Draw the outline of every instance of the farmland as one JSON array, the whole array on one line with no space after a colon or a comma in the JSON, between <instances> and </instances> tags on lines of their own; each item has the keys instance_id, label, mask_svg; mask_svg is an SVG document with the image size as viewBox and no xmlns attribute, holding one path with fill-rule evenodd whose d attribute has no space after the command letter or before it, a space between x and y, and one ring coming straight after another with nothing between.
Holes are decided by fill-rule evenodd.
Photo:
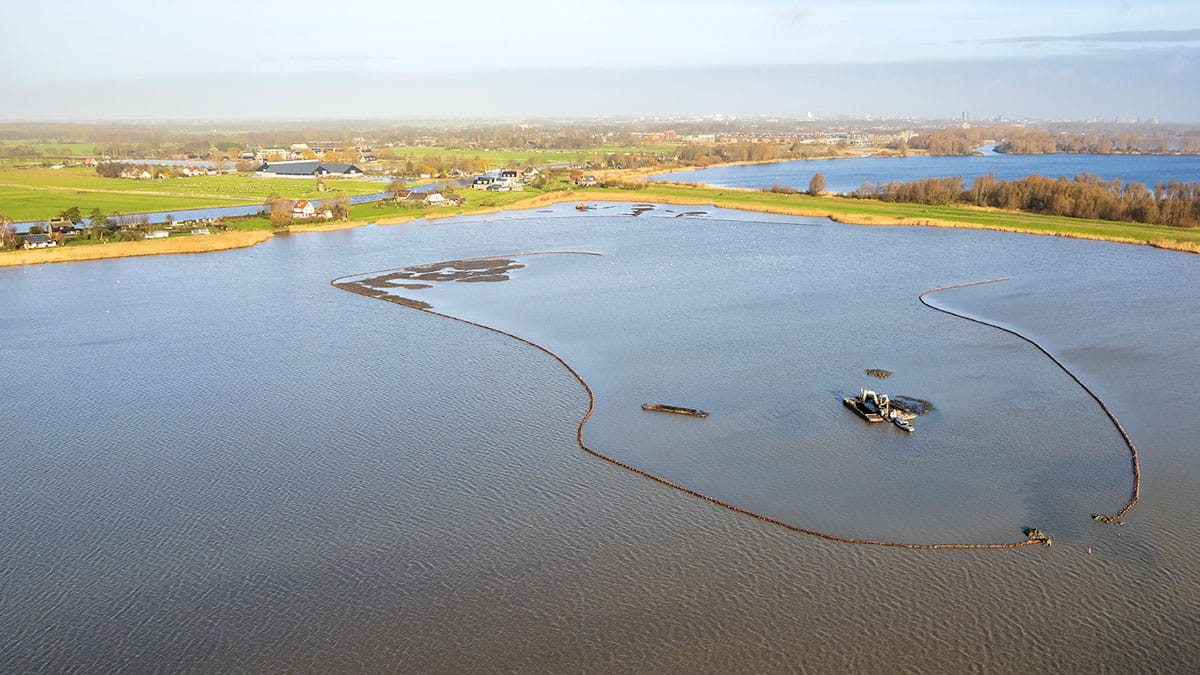
<instances>
[{"instance_id":1,"label":"farmland","mask_svg":"<svg viewBox=\"0 0 1200 675\"><path fill-rule=\"evenodd\" d=\"M318 192L315 180L259 177L235 175L182 177L159 180L136 180L104 178L85 168L50 169L32 168L0 170L0 213L17 221L47 219L74 205L85 212L97 207L106 213L136 213L163 210L231 205L263 200L272 195L284 198L313 198L339 193L354 195L382 191L384 184L368 181L326 180L327 192Z\"/></svg>"}]
</instances>

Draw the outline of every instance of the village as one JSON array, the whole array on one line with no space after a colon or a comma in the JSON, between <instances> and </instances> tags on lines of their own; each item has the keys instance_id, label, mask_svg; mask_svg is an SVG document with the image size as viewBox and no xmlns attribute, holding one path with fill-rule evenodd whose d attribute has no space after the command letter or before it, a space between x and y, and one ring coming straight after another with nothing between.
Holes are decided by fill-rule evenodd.
<instances>
[{"instance_id":1,"label":"village","mask_svg":"<svg viewBox=\"0 0 1200 675\"><path fill-rule=\"evenodd\" d=\"M452 171L449 181L445 175L419 174L414 182L377 176L371 178L356 164L301 158L257 163L248 173L232 168L189 164L177 167L142 166L116 162L99 162L90 157L83 161L84 166L103 167L101 175L119 179L143 181L166 181L175 178L207 177L236 174L238 179L292 179L314 181L316 192L332 195L318 199L294 198L269 198L254 215L266 216L273 228L295 225L308 225L349 218L350 199L326 181L353 180L357 186L364 180L389 181L376 192L359 196L358 203L375 203L377 209L383 202L417 208L458 207L468 203L455 189L464 188L491 193L524 191L529 184L545 174L536 167L495 169L486 169L472 178L461 171ZM200 236L231 229L225 216L186 218L168 214L164 222L150 223L150 214L105 215L96 211L85 217L76 209L66 209L57 217L30 226L19 242L22 249L42 249L75 242L84 235L110 236L119 240L144 239L149 240L180 236ZM587 187L599 184L594 176L582 176L580 169L573 169L571 184Z\"/></svg>"}]
</instances>

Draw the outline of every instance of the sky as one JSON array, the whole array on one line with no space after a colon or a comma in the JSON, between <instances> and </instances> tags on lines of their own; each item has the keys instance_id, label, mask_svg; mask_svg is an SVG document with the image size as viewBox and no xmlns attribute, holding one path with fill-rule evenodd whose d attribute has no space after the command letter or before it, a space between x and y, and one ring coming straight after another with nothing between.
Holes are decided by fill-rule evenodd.
<instances>
[{"instance_id":1,"label":"sky","mask_svg":"<svg viewBox=\"0 0 1200 675\"><path fill-rule=\"evenodd\" d=\"M609 116L870 114L893 116L1064 119L1156 117L1165 122L1200 122L1200 19L1195 0L922 1L854 0L783 2L768 0L545 0L436 3L395 0L207 0L185 3L137 0L5 2L0 41L0 120L132 119L381 119L581 117Z\"/></svg>"}]
</instances>

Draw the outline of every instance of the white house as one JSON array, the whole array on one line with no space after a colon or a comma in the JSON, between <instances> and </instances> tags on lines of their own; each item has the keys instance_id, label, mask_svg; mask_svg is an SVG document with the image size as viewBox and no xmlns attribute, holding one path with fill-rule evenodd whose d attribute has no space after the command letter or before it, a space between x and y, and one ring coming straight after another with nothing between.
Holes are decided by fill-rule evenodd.
<instances>
[{"instance_id":1,"label":"white house","mask_svg":"<svg viewBox=\"0 0 1200 675\"><path fill-rule=\"evenodd\" d=\"M308 200L297 200L293 205L292 214L293 218L303 219L312 218L315 216L316 210L315 206Z\"/></svg>"},{"instance_id":2,"label":"white house","mask_svg":"<svg viewBox=\"0 0 1200 675\"><path fill-rule=\"evenodd\" d=\"M36 234L23 236L23 247L27 249L44 248L56 246L58 244L46 234Z\"/></svg>"}]
</instances>

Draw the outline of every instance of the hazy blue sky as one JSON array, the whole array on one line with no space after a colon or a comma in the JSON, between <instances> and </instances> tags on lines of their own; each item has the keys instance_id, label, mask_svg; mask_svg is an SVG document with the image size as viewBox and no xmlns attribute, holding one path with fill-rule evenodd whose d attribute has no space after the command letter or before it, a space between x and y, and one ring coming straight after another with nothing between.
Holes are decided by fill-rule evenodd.
<instances>
[{"instance_id":1,"label":"hazy blue sky","mask_svg":"<svg viewBox=\"0 0 1200 675\"><path fill-rule=\"evenodd\" d=\"M852 113L1031 117L1157 116L1166 121L1200 121L1200 23L1196 0L1072 0L984 2L845 0L816 3L761 0L642 0L410 3L393 0L204 0L195 2L67 0L6 3L0 26L0 117L8 119L149 118L396 118L729 113L752 114Z\"/></svg>"}]
</instances>

